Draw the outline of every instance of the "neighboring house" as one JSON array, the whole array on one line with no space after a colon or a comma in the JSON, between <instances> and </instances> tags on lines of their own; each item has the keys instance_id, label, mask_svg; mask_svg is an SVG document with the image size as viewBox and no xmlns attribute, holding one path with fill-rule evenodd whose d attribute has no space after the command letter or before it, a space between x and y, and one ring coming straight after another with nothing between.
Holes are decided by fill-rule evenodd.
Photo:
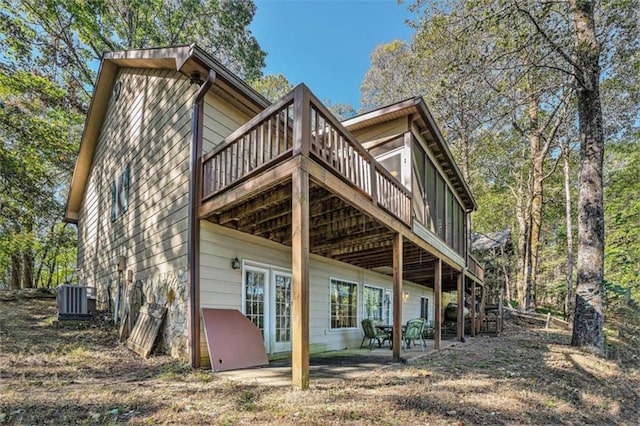
<instances>
[{"instance_id":1,"label":"neighboring house","mask_svg":"<svg viewBox=\"0 0 640 426\"><path fill-rule=\"evenodd\" d=\"M339 122L303 84L273 105L195 45L176 47L107 53L102 60L67 203L66 220L78 225L78 271L80 283L97 287L98 302L103 306L115 298L115 288L139 283L147 301L164 304L169 308L161 340L170 354L190 361L193 366L209 365L208 352L201 323L201 308L239 309L261 329L267 353L292 352L294 385L307 386L309 352L358 347L362 339L361 319L373 318L398 327L409 318L424 316L438 325L441 320L441 292L463 289L474 294L483 281L483 271L469 255L469 214L477 206L422 98L411 99ZM116 263L124 256L126 273L119 274ZM395 344L394 357L399 358L400 344Z\"/></svg>"}]
</instances>

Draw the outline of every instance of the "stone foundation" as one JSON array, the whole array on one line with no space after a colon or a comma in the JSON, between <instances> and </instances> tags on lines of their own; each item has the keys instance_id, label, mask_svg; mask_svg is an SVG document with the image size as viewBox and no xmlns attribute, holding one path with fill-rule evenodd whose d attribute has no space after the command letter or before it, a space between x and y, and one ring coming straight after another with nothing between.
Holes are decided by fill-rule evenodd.
<instances>
[{"instance_id":1,"label":"stone foundation","mask_svg":"<svg viewBox=\"0 0 640 426\"><path fill-rule=\"evenodd\" d=\"M187 312L188 311L187 300L188 288L187 290L188 272L187 268L180 268L173 271L156 276L152 276L142 280L143 303L156 303L167 307L167 313L160 331L163 350L172 357L185 361L189 360Z\"/></svg>"},{"instance_id":2,"label":"stone foundation","mask_svg":"<svg viewBox=\"0 0 640 426\"><path fill-rule=\"evenodd\" d=\"M169 272L137 279L132 283L125 282L124 278L120 278L121 293L120 297L119 322L121 322L126 310L133 317L129 319L132 329L141 306L146 303L155 303L167 307L167 312L159 333L160 350L175 358L188 362L189 357L187 313L188 309L187 301L188 287L188 271L185 266ZM118 284L118 278L111 278L108 285L102 286L97 290L98 305L100 310L109 310L109 294L111 301L111 307L110 312L114 313ZM107 289L110 284L110 291Z\"/></svg>"}]
</instances>

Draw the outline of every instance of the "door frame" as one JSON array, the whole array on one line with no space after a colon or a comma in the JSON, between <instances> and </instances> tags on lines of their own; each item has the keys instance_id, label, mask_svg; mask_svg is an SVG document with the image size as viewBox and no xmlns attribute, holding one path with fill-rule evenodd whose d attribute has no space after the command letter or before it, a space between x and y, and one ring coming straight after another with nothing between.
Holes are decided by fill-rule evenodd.
<instances>
[{"instance_id":1,"label":"door frame","mask_svg":"<svg viewBox=\"0 0 640 426\"><path fill-rule=\"evenodd\" d=\"M241 311L246 317L246 271L251 270L265 273L265 285L263 302L264 304L264 331L263 338L265 349L268 354L291 351L291 342L287 343L275 342L275 276L279 274L287 276L292 279L292 271L289 269L265 263L243 259L241 269L242 280L241 278L242 292Z\"/></svg>"}]
</instances>

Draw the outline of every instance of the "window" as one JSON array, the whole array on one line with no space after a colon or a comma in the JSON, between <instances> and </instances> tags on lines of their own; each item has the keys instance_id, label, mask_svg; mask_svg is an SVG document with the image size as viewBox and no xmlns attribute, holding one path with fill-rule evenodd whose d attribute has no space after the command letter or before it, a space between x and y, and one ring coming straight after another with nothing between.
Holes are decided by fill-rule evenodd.
<instances>
[{"instance_id":1,"label":"window","mask_svg":"<svg viewBox=\"0 0 640 426\"><path fill-rule=\"evenodd\" d=\"M129 165L127 165L123 171L115 176L111 186L112 198L111 219L114 220L126 212L128 208L129 185L130 173Z\"/></svg>"},{"instance_id":2,"label":"window","mask_svg":"<svg viewBox=\"0 0 640 426\"><path fill-rule=\"evenodd\" d=\"M433 232L436 233L436 176L437 174L436 169L432 162L427 157L426 166L426 214L426 221L425 225Z\"/></svg>"},{"instance_id":3,"label":"window","mask_svg":"<svg viewBox=\"0 0 640 426\"><path fill-rule=\"evenodd\" d=\"M414 143L413 148L413 166L415 179L412 180L413 206L415 218L419 223L426 224L425 217L425 157L424 152L418 143Z\"/></svg>"},{"instance_id":4,"label":"window","mask_svg":"<svg viewBox=\"0 0 640 426\"><path fill-rule=\"evenodd\" d=\"M352 328L357 328L357 307L358 303L357 296L357 283L344 281L332 278L330 282L330 295L331 299L330 304L330 313L331 329Z\"/></svg>"},{"instance_id":5,"label":"window","mask_svg":"<svg viewBox=\"0 0 640 426\"><path fill-rule=\"evenodd\" d=\"M363 319L382 320L383 318L383 296L384 292L382 288L371 287L365 285L363 288Z\"/></svg>"},{"instance_id":6,"label":"window","mask_svg":"<svg viewBox=\"0 0 640 426\"><path fill-rule=\"evenodd\" d=\"M421 305L420 312L420 317L429 320L429 315L428 317L429 311L428 309L429 305L429 299L425 297L421 297L421 302L420 307Z\"/></svg>"},{"instance_id":7,"label":"window","mask_svg":"<svg viewBox=\"0 0 640 426\"><path fill-rule=\"evenodd\" d=\"M446 238L445 240L450 247L454 247L453 238L453 208L454 198L451 191L447 186L446 191L445 203L446 209Z\"/></svg>"},{"instance_id":8,"label":"window","mask_svg":"<svg viewBox=\"0 0 640 426\"><path fill-rule=\"evenodd\" d=\"M393 291L391 290L387 290L385 291L384 308L385 311L384 316L384 322L387 324L392 324L393 322Z\"/></svg>"},{"instance_id":9,"label":"window","mask_svg":"<svg viewBox=\"0 0 640 426\"><path fill-rule=\"evenodd\" d=\"M446 237L445 234L445 215L446 211L445 206L445 182L441 175L437 173L436 178L436 234L444 241Z\"/></svg>"},{"instance_id":10,"label":"window","mask_svg":"<svg viewBox=\"0 0 640 426\"><path fill-rule=\"evenodd\" d=\"M458 226L459 236L458 234L459 239L458 241L459 249L458 253L463 254L465 249L465 243L466 235L465 230L466 222L465 213L462 207L458 205L459 211Z\"/></svg>"}]
</instances>

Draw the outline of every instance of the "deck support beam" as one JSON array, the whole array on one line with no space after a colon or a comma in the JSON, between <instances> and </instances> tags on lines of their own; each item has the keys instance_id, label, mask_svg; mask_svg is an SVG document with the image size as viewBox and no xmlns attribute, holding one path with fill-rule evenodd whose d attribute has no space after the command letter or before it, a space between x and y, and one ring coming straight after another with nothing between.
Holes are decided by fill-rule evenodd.
<instances>
[{"instance_id":1,"label":"deck support beam","mask_svg":"<svg viewBox=\"0 0 640 426\"><path fill-rule=\"evenodd\" d=\"M434 349L439 350L441 347L442 319L442 261L439 257L435 264L434 294L434 315L435 319L434 342Z\"/></svg>"},{"instance_id":2,"label":"deck support beam","mask_svg":"<svg viewBox=\"0 0 640 426\"><path fill-rule=\"evenodd\" d=\"M292 179L292 274L293 278L292 325L292 386L305 390L309 388L309 255L310 251L309 242L309 174L300 168L293 170Z\"/></svg>"},{"instance_id":3,"label":"deck support beam","mask_svg":"<svg viewBox=\"0 0 640 426\"><path fill-rule=\"evenodd\" d=\"M476 285L475 281L474 281L471 287L471 321L472 325L471 328L471 336L474 337L476 336L477 327L476 322Z\"/></svg>"},{"instance_id":4,"label":"deck support beam","mask_svg":"<svg viewBox=\"0 0 640 426\"><path fill-rule=\"evenodd\" d=\"M464 310L464 275L462 272L457 274L457 302L458 306L457 327L457 340L464 342L464 323L465 319Z\"/></svg>"},{"instance_id":5,"label":"deck support beam","mask_svg":"<svg viewBox=\"0 0 640 426\"><path fill-rule=\"evenodd\" d=\"M393 239L393 339L392 343L393 349L393 358L394 362L400 362L400 352L402 345L402 331L401 327L402 319L402 304L403 300L402 295L403 273L403 236L399 233L395 233Z\"/></svg>"}]
</instances>

